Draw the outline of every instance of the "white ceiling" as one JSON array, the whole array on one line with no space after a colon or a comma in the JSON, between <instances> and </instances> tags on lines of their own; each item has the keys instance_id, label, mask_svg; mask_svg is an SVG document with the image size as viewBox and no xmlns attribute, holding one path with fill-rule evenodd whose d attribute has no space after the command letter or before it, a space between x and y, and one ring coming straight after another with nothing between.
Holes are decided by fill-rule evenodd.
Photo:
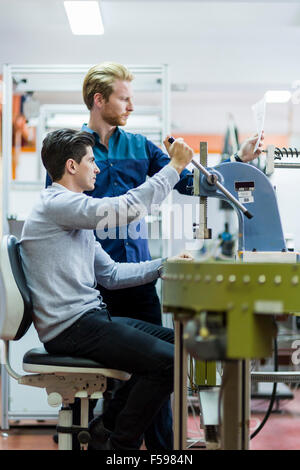
<instances>
[{"instance_id":1,"label":"white ceiling","mask_svg":"<svg viewBox=\"0 0 300 470\"><path fill-rule=\"evenodd\" d=\"M74 36L69 27L62 0L0 0L0 54L1 68L4 63L19 64L94 64L108 59L128 64L155 64L166 63L170 65L172 83L187 84L187 92L173 92L172 97L172 119L174 127L186 132L222 132L226 124L228 112L232 112L242 132L250 132L254 126L250 106L260 99L266 90L278 88L291 89L294 80L300 80L300 1L250 1L211 1L101 0L101 6L105 30L104 36ZM291 123L288 118L292 105L270 105L268 112L270 132L287 132ZM293 115L297 118L299 105L293 105Z\"/></svg>"}]
</instances>

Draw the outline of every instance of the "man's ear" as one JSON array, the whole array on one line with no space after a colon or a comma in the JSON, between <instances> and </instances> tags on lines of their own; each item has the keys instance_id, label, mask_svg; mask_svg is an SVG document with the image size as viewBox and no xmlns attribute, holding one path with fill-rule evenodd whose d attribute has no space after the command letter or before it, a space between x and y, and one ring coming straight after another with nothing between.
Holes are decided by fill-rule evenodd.
<instances>
[{"instance_id":1,"label":"man's ear","mask_svg":"<svg viewBox=\"0 0 300 470\"><path fill-rule=\"evenodd\" d=\"M75 160L72 159L68 159L66 162L65 167L65 171L70 174L75 174L76 172L76 164Z\"/></svg>"},{"instance_id":2,"label":"man's ear","mask_svg":"<svg viewBox=\"0 0 300 470\"><path fill-rule=\"evenodd\" d=\"M102 94L98 92L99 93L95 93L93 99L94 97L94 105L97 107L101 107L104 102L105 101Z\"/></svg>"}]
</instances>

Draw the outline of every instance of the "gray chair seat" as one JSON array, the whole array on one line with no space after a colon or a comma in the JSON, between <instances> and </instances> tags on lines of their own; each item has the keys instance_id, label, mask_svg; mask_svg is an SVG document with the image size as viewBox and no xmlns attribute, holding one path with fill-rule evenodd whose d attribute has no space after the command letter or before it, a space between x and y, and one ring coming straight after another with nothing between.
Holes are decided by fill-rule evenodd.
<instances>
[{"instance_id":1,"label":"gray chair seat","mask_svg":"<svg viewBox=\"0 0 300 470\"><path fill-rule=\"evenodd\" d=\"M38 348L34 348L26 352L23 358L23 368L26 372L43 373L59 373L63 372L70 373L98 373L105 376L121 380L127 380L131 377L129 373L115 369L109 369L104 365L93 360L85 358L54 354L50 354L42 347Z\"/></svg>"}]
</instances>

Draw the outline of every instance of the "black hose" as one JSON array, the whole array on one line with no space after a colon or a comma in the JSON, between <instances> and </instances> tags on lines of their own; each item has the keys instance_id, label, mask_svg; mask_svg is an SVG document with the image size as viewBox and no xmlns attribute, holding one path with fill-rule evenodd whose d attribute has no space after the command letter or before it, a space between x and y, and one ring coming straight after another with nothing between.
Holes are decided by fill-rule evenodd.
<instances>
[{"instance_id":1,"label":"black hose","mask_svg":"<svg viewBox=\"0 0 300 470\"><path fill-rule=\"evenodd\" d=\"M251 434L250 439L253 439L261 430L264 426L268 419L272 411L273 407L276 397L277 388L277 384L276 381L273 385L273 388L269 406L264 418L256 430ZM278 371L278 352L277 343L277 339L275 336L274 343L274 371Z\"/></svg>"}]
</instances>

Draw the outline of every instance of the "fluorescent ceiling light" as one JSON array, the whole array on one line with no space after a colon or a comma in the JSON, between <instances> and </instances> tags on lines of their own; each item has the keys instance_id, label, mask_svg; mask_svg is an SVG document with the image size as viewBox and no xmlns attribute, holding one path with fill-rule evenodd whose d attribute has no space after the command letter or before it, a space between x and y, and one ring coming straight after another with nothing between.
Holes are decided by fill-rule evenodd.
<instances>
[{"instance_id":1,"label":"fluorescent ceiling light","mask_svg":"<svg viewBox=\"0 0 300 470\"><path fill-rule=\"evenodd\" d=\"M72 32L73 34L78 35L99 35L104 34L104 29L102 20L98 1L64 1L64 4Z\"/></svg>"},{"instance_id":2,"label":"fluorescent ceiling light","mask_svg":"<svg viewBox=\"0 0 300 470\"><path fill-rule=\"evenodd\" d=\"M270 90L265 93L266 102L269 103L285 103L289 101L291 97L291 92L287 90Z\"/></svg>"}]
</instances>

